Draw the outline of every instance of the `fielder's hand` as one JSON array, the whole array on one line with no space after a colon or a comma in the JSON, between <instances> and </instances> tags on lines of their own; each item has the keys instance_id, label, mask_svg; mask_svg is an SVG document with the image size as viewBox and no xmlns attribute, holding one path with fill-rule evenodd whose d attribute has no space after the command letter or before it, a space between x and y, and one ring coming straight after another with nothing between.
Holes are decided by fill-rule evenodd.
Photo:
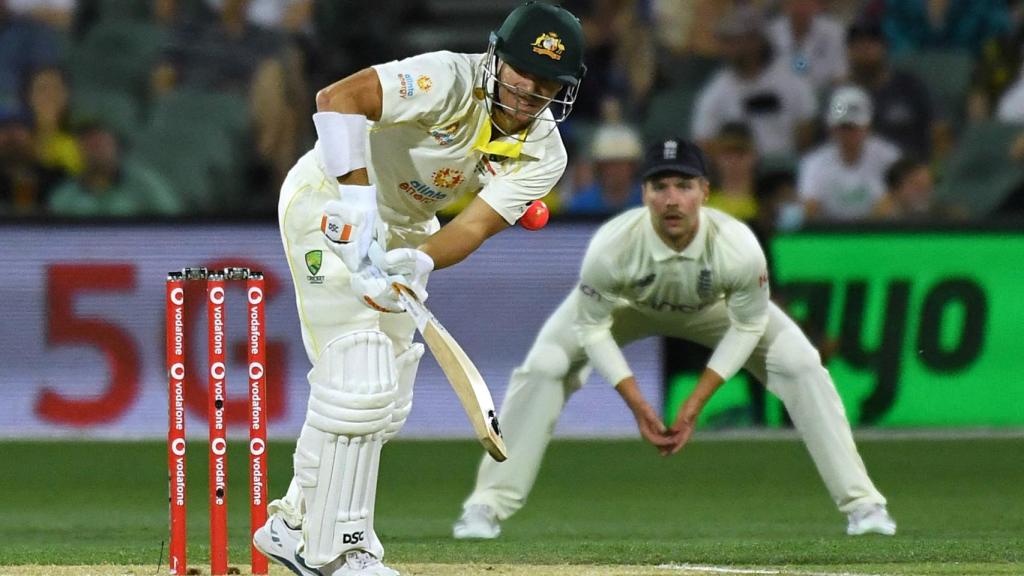
<instances>
[{"instance_id":1,"label":"fielder's hand","mask_svg":"<svg viewBox=\"0 0 1024 576\"><path fill-rule=\"evenodd\" d=\"M363 304L372 309L384 313L400 313L406 310L399 300L397 292L393 286L395 282L403 283L405 279L395 276L389 276L374 265L367 262L357 271L352 273L350 277L350 286Z\"/></svg>"},{"instance_id":2,"label":"fielder's hand","mask_svg":"<svg viewBox=\"0 0 1024 576\"><path fill-rule=\"evenodd\" d=\"M388 251L385 255L382 267L387 274L400 276L404 279L400 283L410 288L421 302L425 301L428 295L425 287L429 274L434 269L434 261L430 256L420 250L409 248L401 248Z\"/></svg>"}]
</instances>

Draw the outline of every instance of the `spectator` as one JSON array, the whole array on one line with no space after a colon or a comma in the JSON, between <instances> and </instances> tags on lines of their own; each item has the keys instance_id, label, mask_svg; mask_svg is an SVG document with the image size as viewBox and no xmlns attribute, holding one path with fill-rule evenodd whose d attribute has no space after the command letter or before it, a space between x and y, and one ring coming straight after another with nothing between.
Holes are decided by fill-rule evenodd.
<instances>
[{"instance_id":1,"label":"spectator","mask_svg":"<svg viewBox=\"0 0 1024 576\"><path fill-rule=\"evenodd\" d=\"M887 192L874 207L873 217L884 220L908 222L932 222L945 220L962 219L965 215L936 202L933 197L934 181L929 165L922 161L911 159L902 159L893 163L886 174Z\"/></svg>"},{"instance_id":2,"label":"spectator","mask_svg":"<svg viewBox=\"0 0 1024 576\"><path fill-rule=\"evenodd\" d=\"M1015 81L1000 99L997 112L997 117L999 121L1010 123L1024 123L1024 66L1022 66Z\"/></svg>"},{"instance_id":3,"label":"spectator","mask_svg":"<svg viewBox=\"0 0 1024 576\"><path fill-rule=\"evenodd\" d=\"M69 130L69 92L63 70L55 65L36 70L29 80L27 90L27 101L34 123L36 153L39 163L48 168L74 175L81 171L82 161L75 139Z\"/></svg>"},{"instance_id":4,"label":"spectator","mask_svg":"<svg viewBox=\"0 0 1024 576\"><path fill-rule=\"evenodd\" d=\"M901 155L896 146L873 134L870 127L872 114L870 99L866 92L855 86L845 86L837 89L831 98L825 121L831 131L831 141L801 159L798 176L798 192L805 205L807 219L854 221L869 216L873 207L885 192L885 172Z\"/></svg>"},{"instance_id":5,"label":"spectator","mask_svg":"<svg viewBox=\"0 0 1024 576\"><path fill-rule=\"evenodd\" d=\"M898 145L905 154L924 159L932 157L933 145L937 140L941 141L948 132L948 124L938 120L927 86L912 73L892 68L889 64L888 50L882 29L868 20L860 20L850 26L847 33L848 56L851 81L867 90L871 96L874 112L872 123L878 134Z\"/></svg>"},{"instance_id":6,"label":"spectator","mask_svg":"<svg viewBox=\"0 0 1024 576\"><path fill-rule=\"evenodd\" d=\"M768 34L779 59L788 63L796 74L807 79L818 93L842 81L847 77L847 59L843 25L822 11L821 0L784 0L782 13L769 24Z\"/></svg>"},{"instance_id":7,"label":"spectator","mask_svg":"<svg viewBox=\"0 0 1024 576\"><path fill-rule=\"evenodd\" d=\"M19 108L0 108L0 214L22 216L38 214L45 203L52 188L63 177L60 172L41 166L36 158L34 141L29 114Z\"/></svg>"},{"instance_id":8,"label":"spectator","mask_svg":"<svg viewBox=\"0 0 1024 576\"><path fill-rule=\"evenodd\" d=\"M66 30L70 28L77 5L77 0L5 0L8 8L12 13L30 18L59 30Z\"/></svg>"},{"instance_id":9,"label":"spectator","mask_svg":"<svg viewBox=\"0 0 1024 576\"><path fill-rule=\"evenodd\" d=\"M774 58L772 49L766 38L760 13L753 7L745 6L738 9L723 20L719 30L728 58L728 66L717 73L699 95L694 114L693 129L695 137L706 146L727 121L745 121L752 127L758 153L763 156L776 155L791 155L810 144L813 137L813 121L816 105L814 93L809 83L795 74L787 63Z\"/></svg>"},{"instance_id":10,"label":"spectator","mask_svg":"<svg viewBox=\"0 0 1024 576\"><path fill-rule=\"evenodd\" d=\"M707 204L749 224L756 220L758 212L758 203L756 195L756 186L758 157L754 145L752 133L746 124L734 122L725 124L709 148L713 169L713 180Z\"/></svg>"},{"instance_id":11,"label":"spectator","mask_svg":"<svg viewBox=\"0 0 1024 576\"><path fill-rule=\"evenodd\" d=\"M313 0L249 0L245 9L246 20L250 23L261 28L277 30L282 32L296 34L303 34L309 31L313 5ZM206 0L206 4L215 12L221 12L226 2L230 2L233 0Z\"/></svg>"},{"instance_id":12,"label":"spectator","mask_svg":"<svg viewBox=\"0 0 1024 576\"><path fill-rule=\"evenodd\" d=\"M47 66L55 65L59 61L60 51L59 36L49 27L26 18L15 15L8 9L7 0L0 0L0 109L10 110L21 107L23 83L31 71Z\"/></svg>"},{"instance_id":13,"label":"spectator","mask_svg":"<svg viewBox=\"0 0 1024 576\"><path fill-rule=\"evenodd\" d=\"M601 125L595 133L591 150L591 156L595 166L596 178L594 182L578 191L566 204L566 212L574 214L609 215L642 203L642 191L637 175L642 149L639 135L635 129L625 124L612 124Z\"/></svg>"},{"instance_id":14,"label":"spectator","mask_svg":"<svg viewBox=\"0 0 1024 576\"><path fill-rule=\"evenodd\" d=\"M1010 30L1010 20L1006 0L901 0L897 2L886 2L882 18L882 25L892 54L897 55L928 49L961 49L977 56L985 42L1006 33Z\"/></svg>"},{"instance_id":15,"label":"spectator","mask_svg":"<svg viewBox=\"0 0 1024 576\"><path fill-rule=\"evenodd\" d=\"M253 126L252 147L249 151L248 182L254 185L265 184L267 194L282 181L296 156L302 128L305 124L301 119L307 111L305 80L299 58L283 34L252 25L246 18L247 0L224 0L219 13L212 19L177 19L172 28L172 41L165 54L165 62L154 71L154 83L163 86L183 87L214 92L225 92L244 97L248 100Z\"/></svg>"},{"instance_id":16,"label":"spectator","mask_svg":"<svg viewBox=\"0 0 1024 576\"><path fill-rule=\"evenodd\" d=\"M123 161L121 145L113 131L98 123L85 123L78 130L78 138L84 163L82 171L76 179L66 181L55 189L49 201L50 213L63 216L84 217L120 217L174 215L182 212L181 202L174 194L168 184L154 172L139 164Z\"/></svg>"}]
</instances>

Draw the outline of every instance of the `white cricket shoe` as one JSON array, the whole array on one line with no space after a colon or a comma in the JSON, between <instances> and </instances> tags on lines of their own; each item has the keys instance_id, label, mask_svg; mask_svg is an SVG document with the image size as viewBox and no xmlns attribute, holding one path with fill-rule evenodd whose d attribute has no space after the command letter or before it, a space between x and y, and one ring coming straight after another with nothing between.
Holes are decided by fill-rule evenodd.
<instances>
[{"instance_id":1,"label":"white cricket shoe","mask_svg":"<svg viewBox=\"0 0 1024 576\"><path fill-rule=\"evenodd\" d=\"M458 539L493 539L498 537L502 531L495 512L489 505L470 505L464 511L462 515L453 527L453 538Z\"/></svg>"},{"instance_id":2,"label":"white cricket shoe","mask_svg":"<svg viewBox=\"0 0 1024 576\"><path fill-rule=\"evenodd\" d=\"M896 524L887 511L885 505L875 504L869 504L856 509L848 515L847 535L854 536L868 534L879 534L889 536L896 534Z\"/></svg>"},{"instance_id":3,"label":"white cricket shoe","mask_svg":"<svg viewBox=\"0 0 1024 576\"><path fill-rule=\"evenodd\" d=\"M295 560L295 552L302 538L302 530L290 527L284 519L277 515L272 515L253 535L253 545L267 558L283 566L300 576L322 576L319 572Z\"/></svg>"},{"instance_id":4,"label":"white cricket shoe","mask_svg":"<svg viewBox=\"0 0 1024 576\"><path fill-rule=\"evenodd\" d=\"M340 558L320 568L319 574L326 576L400 576L399 572L383 564L380 560L370 553L362 550L354 550L348 552Z\"/></svg>"},{"instance_id":5,"label":"white cricket shoe","mask_svg":"<svg viewBox=\"0 0 1024 576\"><path fill-rule=\"evenodd\" d=\"M253 545L268 558L284 566L294 573L300 576L321 576L320 572L315 569L308 567L300 561L296 560L296 551L302 537L301 529L293 529L285 522L283 518L275 514L270 516L266 524L257 530L253 537Z\"/></svg>"}]
</instances>

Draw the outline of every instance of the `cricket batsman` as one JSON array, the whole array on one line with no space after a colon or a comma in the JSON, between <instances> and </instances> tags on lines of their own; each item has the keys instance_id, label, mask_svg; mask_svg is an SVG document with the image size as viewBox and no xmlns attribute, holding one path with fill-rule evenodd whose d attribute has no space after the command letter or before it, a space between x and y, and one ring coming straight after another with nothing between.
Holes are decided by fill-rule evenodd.
<instances>
[{"instance_id":1,"label":"cricket batsman","mask_svg":"<svg viewBox=\"0 0 1024 576\"><path fill-rule=\"evenodd\" d=\"M791 318L769 300L768 273L764 253L748 227L724 213L703 206L709 195L706 161L698 146L676 137L651 146L642 174L644 206L626 211L603 225L593 237L582 264L579 283L543 326L524 363L513 372L500 415L511 466L499 466L484 457L473 489L453 530L454 538L496 538L500 533L500 523L522 507L537 476L544 452L560 413L569 396L581 387L592 367L613 384L635 416L641 435L665 456L678 452L690 438L700 413L714 391L743 367L783 401L837 507L848 516L847 534L894 534L897 527L887 512L886 501L873 484L858 453L837 391L815 348ZM620 348L630 342L653 335L683 338L714 349L694 390L682 404L672 427L667 427L641 393Z\"/></svg>"},{"instance_id":2,"label":"cricket batsman","mask_svg":"<svg viewBox=\"0 0 1024 576\"><path fill-rule=\"evenodd\" d=\"M257 548L295 573L308 576L392 576L399 573L383 564L384 549L372 526L381 446L399 432L411 408L413 382L424 347L412 341L415 325L398 300L391 282L407 284L423 299L429 272L461 262L488 238L518 221L530 203L548 194L566 169L566 153L556 125L569 115L584 71L584 38L578 18L558 6L530 2L515 8L492 36L486 54L433 52L364 69L317 92L314 119L318 140L314 148L297 161L283 184L279 203L279 225L294 284L304 345L313 368L307 373L310 390L306 416L294 454L294 476L285 497L269 504L270 519L253 537ZM434 213L464 194L477 195L457 217L441 228ZM368 250L375 241L388 250L381 268L369 263Z\"/></svg>"}]
</instances>

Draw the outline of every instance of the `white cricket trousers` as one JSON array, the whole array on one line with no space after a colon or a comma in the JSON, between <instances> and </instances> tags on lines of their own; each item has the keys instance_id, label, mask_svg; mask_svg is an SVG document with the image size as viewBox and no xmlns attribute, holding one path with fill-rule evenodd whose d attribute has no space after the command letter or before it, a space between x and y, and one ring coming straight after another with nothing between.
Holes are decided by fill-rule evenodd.
<instances>
[{"instance_id":1,"label":"white cricket trousers","mask_svg":"<svg viewBox=\"0 0 1024 576\"><path fill-rule=\"evenodd\" d=\"M501 464L483 457L474 490L463 506L482 504L490 506L503 520L522 508L536 479L544 453L566 400L581 386L590 369L573 327L579 291L575 289L544 324L524 363L514 370L499 415L509 455L509 462ZM886 504L886 500L874 486L857 451L843 407L827 369L822 366L819 354L797 325L772 302L766 332L744 367L784 403L838 509L845 513L868 503ZM653 313L626 307L615 312L612 333L620 347L647 336L672 336L713 348L730 326L724 301L696 313Z\"/></svg>"},{"instance_id":2,"label":"white cricket trousers","mask_svg":"<svg viewBox=\"0 0 1024 576\"><path fill-rule=\"evenodd\" d=\"M325 347L331 342L349 333L365 330L379 330L389 337L396 357L411 345L416 325L408 314L381 314L363 305L350 287L350 274L341 259L330 248L320 229L320 224L325 204L340 197L336 181L324 172L315 151L311 150L299 160L289 173L282 186L278 209L280 231L294 286L303 342L309 359L314 368L309 374L313 374ZM389 223L387 248L416 247L440 227L435 219L431 221L401 226ZM302 523L302 493L294 477L284 498L270 502L270 512L281 514L293 527ZM379 543L373 534L370 548L380 555ZM375 485L376 471L372 471L371 484ZM381 212L386 213L387 207L381 206Z\"/></svg>"}]
</instances>

